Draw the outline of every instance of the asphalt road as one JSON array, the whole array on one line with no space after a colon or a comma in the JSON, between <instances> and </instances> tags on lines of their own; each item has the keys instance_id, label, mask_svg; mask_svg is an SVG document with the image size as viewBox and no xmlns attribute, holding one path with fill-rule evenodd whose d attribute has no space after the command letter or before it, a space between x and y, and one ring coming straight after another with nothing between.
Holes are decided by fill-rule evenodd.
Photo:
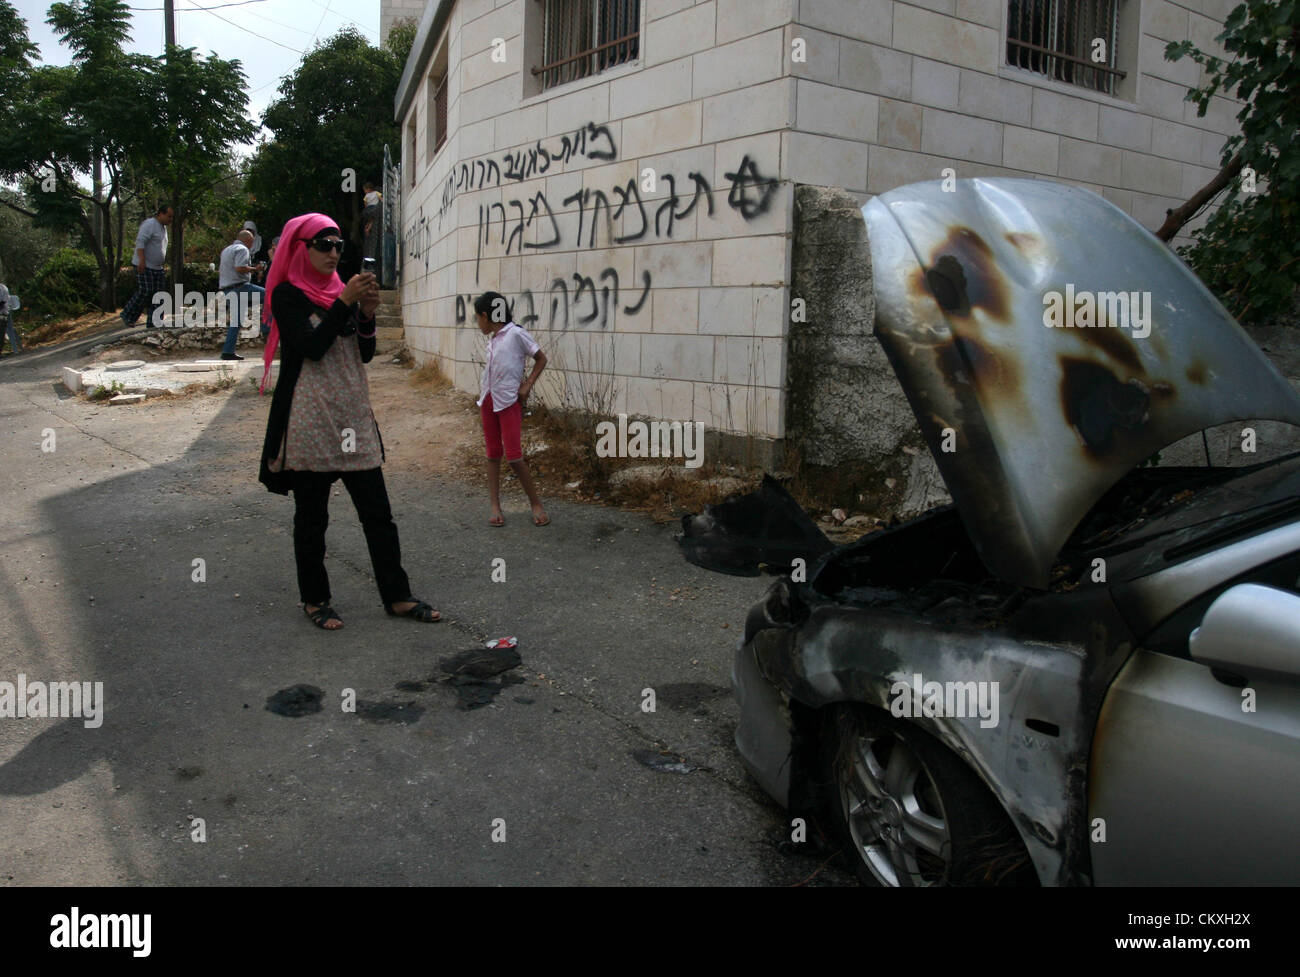
<instances>
[{"instance_id":1,"label":"asphalt road","mask_svg":"<svg viewBox=\"0 0 1300 977\"><path fill-rule=\"evenodd\" d=\"M100 729L76 719L0 718L0 884L447 884L780 885L845 881L816 859L777 851L789 824L744 772L732 741L737 714L729 689L730 659L744 614L768 581L725 577L686 564L666 528L640 515L597 506L551 503L552 526L533 528L522 495L507 498L507 527L489 530L483 489L446 477L390 472L389 489L414 590L442 610L447 622L432 626L385 617L371 577L364 540L345 492L332 503L328 566L345 630L326 634L312 627L298 608L291 549L292 503L256 483L256 464L268 401L244 390L170 406L106 407L63 395L53 379L72 351L0 361L0 491L5 499L0 544L0 681L103 681L105 709ZM437 679L441 660L504 634L518 637L522 680L477 709L461 708L457 689ZM268 696L301 683L322 690L322 710L293 718L267 711ZM633 754L662 749L685 758L692 773L653 771ZM495 558L505 559L506 582L490 579ZM205 560L206 582L193 581L195 559ZM643 711L645 689L655 689L656 711ZM342 709L348 689L355 692L357 712ZM41 450L52 429L55 451Z\"/></svg>"}]
</instances>

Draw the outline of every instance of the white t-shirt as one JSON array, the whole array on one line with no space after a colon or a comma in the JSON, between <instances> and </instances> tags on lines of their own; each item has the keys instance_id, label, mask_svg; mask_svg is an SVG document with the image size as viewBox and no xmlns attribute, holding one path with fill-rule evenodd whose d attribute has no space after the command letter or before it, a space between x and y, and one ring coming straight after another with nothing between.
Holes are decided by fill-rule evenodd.
<instances>
[{"instance_id":1,"label":"white t-shirt","mask_svg":"<svg viewBox=\"0 0 1300 977\"><path fill-rule=\"evenodd\" d=\"M380 193L373 190L365 193L363 200L365 206L377 205L380 201Z\"/></svg>"},{"instance_id":2,"label":"white t-shirt","mask_svg":"<svg viewBox=\"0 0 1300 977\"><path fill-rule=\"evenodd\" d=\"M237 240L223 250L220 257L219 276L219 288L223 289L233 286L249 282L251 278L251 273L236 271L240 267L246 267L251 265L251 259L248 248L242 242Z\"/></svg>"},{"instance_id":3,"label":"white t-shirt","mask_svg":"<svg viewBox=\"0 0 1300 977\"><path fill-rule=\"evenodd\" d=\"M513 322L508 322L487 340L487 361L482 375L478 405L482 405L489 393L492 398L494 411L498 412L514 404L518 398L518 391L522 382L527 358L535 355L540 349L539 345L527 331Z\"/></svg>"}]
</instances>

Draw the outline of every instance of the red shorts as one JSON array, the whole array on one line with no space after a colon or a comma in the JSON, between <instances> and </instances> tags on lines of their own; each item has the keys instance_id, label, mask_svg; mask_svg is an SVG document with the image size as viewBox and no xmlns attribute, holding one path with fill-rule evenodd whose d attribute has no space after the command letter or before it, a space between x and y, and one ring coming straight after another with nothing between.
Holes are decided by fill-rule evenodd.
<instances>
[{"instance_id":1,"label":"red shorts","mask_svg":"<svg viewBox=\"0 0 1300 977\"><path fill-rule=\"evenodd\" d=\"M522 417L522 408L518 401L501 411L494 411L491 395L487 394L480 408L487 458L491 460L500 460L504 454L508 462L518 461L522 459L521 435Z\"/></svg>"}]
</instances>

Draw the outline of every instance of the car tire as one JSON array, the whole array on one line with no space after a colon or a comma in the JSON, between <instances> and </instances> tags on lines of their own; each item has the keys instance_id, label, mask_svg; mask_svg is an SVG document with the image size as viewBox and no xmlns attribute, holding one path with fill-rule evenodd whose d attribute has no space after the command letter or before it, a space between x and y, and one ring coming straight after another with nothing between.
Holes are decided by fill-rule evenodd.
<instances>
[{"instance_id":1,"label":"car tire","mask_svg":"<svg viewBox=\"0 0 1300 977\"><path fill-rule=\"evenodd\" d=\"M869 886L974 885L1038 885L1038 879L1022 840L989 789L967 765L924 730L877 709L842 704L826 709L820 742L820 776L828 818L842 843L844 856L862 883Z\"/></svg>"}]
</instances>

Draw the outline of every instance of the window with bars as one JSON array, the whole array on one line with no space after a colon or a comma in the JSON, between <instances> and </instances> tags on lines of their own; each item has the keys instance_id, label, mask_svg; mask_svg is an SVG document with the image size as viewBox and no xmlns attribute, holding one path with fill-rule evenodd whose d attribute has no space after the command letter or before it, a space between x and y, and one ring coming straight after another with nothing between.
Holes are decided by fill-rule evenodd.
<instances>
[{"instance_id":1,"label":"window with bars","mask_svg":"<svg viewBox=\"0 0 1300 977\"><path fill-rule=\"evenodd\" d=\"M635 60L639 54L640 0L536 0L543 5L541 64L532 68L532 72L540 81L542 90L592 75L611 67Z\"/></svg>"},{"instance_id":2,"label":"window with bars","mask_svg":"<svg viewBox=\"0 0 1300 977\"><path fill-rule=\"evenodd\" d=\"M430 75L427 82L427 102L428 106L427 121L427 159L430 164L436 154L447 141L447 91L448 75L444 72L440 78Z\"/></svg>"},{"instance_id":3,"label":"window with bars","mask_svg":"<svg viewBox=\"0 0 1300 977\"><path fill-rule=\"evenodd\" d=\"M416 105L413 104L410 119L407 126L407 144L406 163L409 174L409 183L411 187L415 187L416 181L418 144L417 139L417 120Z\"/></svg>"},{"instance_id":4,"label":"window with bars","mask_svg":"<svg viewBox=\"0 0 1300 977\"><path fill-rule=\"evenodd\" d=\"M1125 73L1117 68L1117 38L1121 4L1126 0L1008 0L1007 63L1064 82L1112 95Z\"/></svg>"}]
</instances>

